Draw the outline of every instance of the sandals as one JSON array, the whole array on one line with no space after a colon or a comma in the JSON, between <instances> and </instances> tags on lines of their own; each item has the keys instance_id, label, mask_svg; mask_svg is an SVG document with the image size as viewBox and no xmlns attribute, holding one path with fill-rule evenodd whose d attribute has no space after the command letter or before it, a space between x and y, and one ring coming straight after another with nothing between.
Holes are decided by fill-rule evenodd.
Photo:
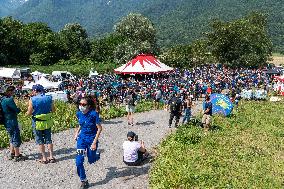
<instances>
[{"instance_id":1,"label":"sandals","mask_svg":"<svg viewBox=\"0 0 284 189\"><path fill-rule=\"evenodd\" d=\"M21 154L18 156L14 156L13 161L16 162L28 160L28 157L24 156Z\"/></svg>"},{"instance_id":2,"label":"sandals","mask_svg":"<svg viewBox=\"0 0 284 189\"><path fill-rule=\"evenodd\" d=\"M46 160L44 161L43 159L39 159L38 162L42 164L47 164L49 162Z\"/></svg>"},{"instance_id":3,"label":"sandals","mask_svg":"<svg viewBox=\"0 0 284 189\"><path fill-rule=\"evenodd\" d=\"M48 159L48 163L56 163L56 159L54 158L50 158L52 159Z\"/></svg>"},{"instance_id":4,"label":"sandals","mask_svg":"<svg viewBox=\"0 0 284 189\"><path fill-rule=\"evenodd\" d=\"M39 159L38 162L42 164L55 163L56 163L56 159L54 158L48 158L48 159L44 161L43 159Z\"/></svg>"}]
</instances>

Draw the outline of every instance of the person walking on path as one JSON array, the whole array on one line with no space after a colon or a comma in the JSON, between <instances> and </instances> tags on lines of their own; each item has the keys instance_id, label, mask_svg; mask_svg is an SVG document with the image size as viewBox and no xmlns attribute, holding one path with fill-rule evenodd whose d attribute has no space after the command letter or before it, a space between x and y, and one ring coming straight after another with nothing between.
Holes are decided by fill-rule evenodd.
<instances>
[{"instance_id":1,"label":"person walking on path","mask_svg":"<svg viewBox=\"0 0 284 189\"><path fill-rule=\"evenodd\" d=\"M155 109L159 109L159 104L162 98L162 92L160 88L158 88L155 93L154 110Z\"/></svg>"},{"instance_id":2,"label":"person walking on path","mask_svg":"<svg viewBox=\"0 0 284 189\"><path fill-rule=\"evenodd\" d=\"M14 160L15 162L23 160L26 160L27 158L23 156L20 152L19 148L22 142L21 139L20 135L20 131L18 122L17 117L21 110L17 107L13 98L14 93L15 91L15 87L13 86L9 86L6 90L6 91L3 98L1 99L1 103L2 109L4 116L4 126L10 138L10 153L9 160Z\"/></svg>"},{"instance_id":3,"label":"person walking on path","mask_svg":"<svg viewBox=\"0 0 284 189\"><path fill-rule=\"evenodd\" d=\"M191 115L192 101L190 95L188 95L184 103L184 116L182 122L183 125L185 121L188 123L189 123Z\"/></svg>"},{"instance_id":4,"label":"person walking on path","mask_svg":"<svg viewBox=\"0 0 284 189\"><path fill-rule=\"evenodd\" d=\"M136 99L136 95L133 90L130 90L129 89L128 94L125 99L126 106L126 110L128 114L127 115L127 119L128 125L129 125L133 126L134 124L134 120L133 115L135 111Z\"/></svg>"},{"instance_id":5,"label":"person walking on path","mask_svg":"<svg viewBox=\"0 0 284 189\"><path fill-rule=\"evenodd\" d=\"M210 97L211 96L207 95L206 94L205 99L204 111L203 113L202 122L204 129L205 133L206 132L209 130L211 121L212 111L212 104L210 98Z\"/></svg>"},{"instance_id":6,"label":"person walking on path","mask_svg":"<svg viewBox=\"0 0 284 189\"><path fill-rule=\"evenodd\" d=\"M91 164L96 162L100 158L97 152L98 146L98 140L100 136L102 129L99 116L95 109L96 108L93 100L89 97L83 97L80 101L79 106L79 110L76 115L78 119L79 125L78 129L76 130L74 138L77 142L77 152L76 161L77 173L80 178L81 182L80 189L84 189L90 187L86 176L84 165L84 159L85 153L88 158L88 162Z\"/></svg>"},{"instance_id":7,"label":"person walking on path","mask_svg":"<svg viewBox=\"0 0 284 189\"><path fill-rule=\"evenodd\" d=\"M28 110L26 114L30 116L32 116L32 125L36 143L39 147L39 150L42 156L39 162L44 164L51 163L55 163L55 159L53 155L53 145L51 137L51 128L53 123L51 117L53 112L55 112L55 107L51 96L48 96L44 94L44 87L41 85L37 84L32 87L33 92L33 96L29 101ZM47 144L49 153L49 158L46 157L45 148L45 144Z\"/></svg>"},{"instance_id":8,"label":"person walking on path","mask_svg":"<svg viewBox=\"0 0 284 189\"><path fill-rule=\"evenodd\" d=\"M175 127L178 127L179 121L182 111L182 101L180 99L180 95L179 93L175 95L173 95L173 96L169 101L168 103L170 108L170 115L169 124L169 128L171 128L172 122L175 117Z\"/></svg>"}]
</instances>

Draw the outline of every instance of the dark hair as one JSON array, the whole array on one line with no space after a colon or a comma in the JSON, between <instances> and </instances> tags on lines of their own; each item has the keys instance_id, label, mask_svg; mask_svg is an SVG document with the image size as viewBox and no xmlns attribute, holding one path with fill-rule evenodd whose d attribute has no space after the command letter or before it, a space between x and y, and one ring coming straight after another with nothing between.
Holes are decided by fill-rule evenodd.
<instances>
[{"instance_id":1,"label":"dark hair","mask_svg":"<svg viewBox=\"0 0 284 189\"><path fill-rule=\"evenodd\" d=\"M90 96L86 96L84 97L80 100L85 100L90 107L92 109L96 110L96 105L93 98Z\"/></svg>"},{"instance_id":2,"label":"dark hair","mask_svg":"<svg viewBox=\"0 0 284 189\"><path fill-rule=\"evenodd\" d=\"M7 93L14 91L16 88L14 86L11 86L7 87L7 88L4 94L7 95L9 94Z\"/></svg>"},{"instance_id":3,"label":"dark hair","mask_svg":"<svg viewBox=\"0 0 284 189\"><path fill-rule=\"evenodd\" d=\"M210 96L208 95L206 95L205 98L205 100L209 101L210 100Z\"/></svg>"}]
</instances>

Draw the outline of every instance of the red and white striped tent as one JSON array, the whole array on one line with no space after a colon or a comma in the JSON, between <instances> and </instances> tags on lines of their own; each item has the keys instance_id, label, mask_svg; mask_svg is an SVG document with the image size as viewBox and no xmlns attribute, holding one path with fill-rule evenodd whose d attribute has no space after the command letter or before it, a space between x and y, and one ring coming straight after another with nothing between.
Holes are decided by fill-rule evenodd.
<instances>
[{"instance_id":1,"label":"red and white striped tent","mask_svg":"<svg viewBox=\"0 0 284 189\"><path fill-rule=\"evenodd\" d=\"M279 81L284 82L284 75L280 75L282 76L275 76L273 77Z\"/></svg>"},{"instance_id":2,"label":"red and white striped tent","mask_svg":"<svg viewBox=\"0 0 284 189\"><path fill-rule=\"evenodd\" d=\"M157 59L154 56L145 54L141 54L135 57L135 58L124 65L114 70L115 73L120 74L146 74L163 73L173 71L173 68L170 67L162 63Z\"/></svg>"}]
</instances>

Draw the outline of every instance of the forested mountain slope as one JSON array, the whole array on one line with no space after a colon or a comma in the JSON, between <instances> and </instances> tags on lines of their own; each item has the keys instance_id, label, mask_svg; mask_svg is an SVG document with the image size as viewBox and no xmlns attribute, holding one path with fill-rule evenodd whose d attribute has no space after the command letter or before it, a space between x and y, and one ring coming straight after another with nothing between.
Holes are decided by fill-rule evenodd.
<instances>
[{"instance_id":1,"label":"forested mountain slope","mask_svg":"<svg viewBox=\"0 0 284 189\"><path fill-rule=\"evenodd\" d=\"M26 22L32 22L39 21L48 23L51 28L55 30L60 30L66 23L77 22L87 29L88 33L92 36L100 36L113 31L114 24L120 20L124 16L131 12L136 12L141 13L151 19L157 28L159 42L163 45L170 45L182 43L187 43L202 36L202 33L208 30L210 20L217 18L224 20L230 20L241 17L253 11L260 11L268 14L269 24L269 32L275 46L284 48L284 6L282 0L165 0L82 0L30 0L18 9L12 15L16 18Z\"/></svg>"}]
</instances>

